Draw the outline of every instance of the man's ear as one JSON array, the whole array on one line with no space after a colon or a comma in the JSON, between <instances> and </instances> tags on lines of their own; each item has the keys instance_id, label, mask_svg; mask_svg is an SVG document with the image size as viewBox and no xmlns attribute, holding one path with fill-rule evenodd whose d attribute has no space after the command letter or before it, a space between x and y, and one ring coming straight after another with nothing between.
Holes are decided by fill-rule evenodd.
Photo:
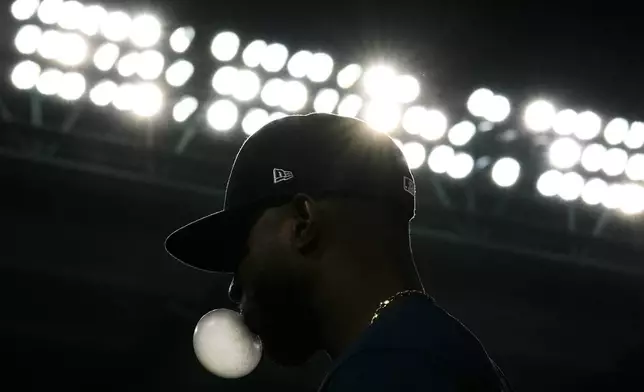
<instances>
[{"instance_id":1,"label":"man's ear","mask_svg":"<svg viewBox=\"0 0 644 392\"><path fill-rule=\"evenodd\" d=\"M320 210L319 205L314 199L307 195L301 193L294 196L291 202L293 215L292 238L294 246L301 252L305 253L313 249L317 243L319 234L319 216Z\"/></svg>"}]
</instances>

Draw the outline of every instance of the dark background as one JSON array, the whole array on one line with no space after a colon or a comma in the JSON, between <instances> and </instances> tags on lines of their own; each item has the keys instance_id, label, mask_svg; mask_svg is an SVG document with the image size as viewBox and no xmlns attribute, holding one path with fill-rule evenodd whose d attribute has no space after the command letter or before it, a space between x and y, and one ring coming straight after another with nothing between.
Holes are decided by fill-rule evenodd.
<instances>
[{"instance_id":1,"label":"dark background","mask_svg":"<svg viewBox=\"0 0 644 392\"><path fill-rule=\"evenodd\" d=\"M302 369L282 369L267 362L244 380L222 381L206 373L195 360L190 341L194 324L205 311L226 305L227 278L193 272L170 259L163 250L163 238L172 230L190 220L219 209L227 164L219 164L204 189L172 185L110 171L4 152L0 156L0 217L3 247L0 266L1 330L6 390L75 387L127 390L253 390L272 387L282 390L315 390L330 362L320 355ZM432 99L447 106L462 105L471 90L485 84L520 101L543 93L573 107L594 109L601 113L641 120L642 54L639 9L618 3L476 2L313 2L227 3L190 0L186 2L138 4L160 10L170 21L196 25L200 31L213 33L222 28L286 43L292 47L324 49L333 55L359 62L387 53L417 72ZM606 257L592 264L579 259L482 246L423 235L423 223L437 219L430 208L421 204L413 242L421 270L437 300L477 334L519 391L643 391L644 347L644 253L636 253L636 263L621 263L631 252L606 244ZM21 133L5 123L0 132Z\"/></svg>"},{"instance_id":2,"label":"dark background","mask_svg":"<svg viewBox=\"0 0 644 392\"><path fill-rule=\"evenodd\" d=\"M313 390L330 363L321 355L303 369L287 370L264 363L256 373L239 382L221 381L207 374L196 362L191 346L191 331L201 314L212 308L232 305L225 300L228 280L190 270L166 256L162 244L165 234L189 220L219 208L218 197L201 193L42 163L4 157L0 162L3 202L0 209L5 236L0 277L3 350L10 365L6 374L26 387L80 386L124 390L147 388L198 390L224 386L230 390L251 390L270 385L286 390ZM615 269L621 258L619 251L603 264L589 265L569 259L552 259L439 240L416 234L414 243L423 274L438 301L463 321L480 337L519 390L642 390L643 309L642 265ZM420 209L418 219L432 219Z\"/></svg>"}]
</instances>

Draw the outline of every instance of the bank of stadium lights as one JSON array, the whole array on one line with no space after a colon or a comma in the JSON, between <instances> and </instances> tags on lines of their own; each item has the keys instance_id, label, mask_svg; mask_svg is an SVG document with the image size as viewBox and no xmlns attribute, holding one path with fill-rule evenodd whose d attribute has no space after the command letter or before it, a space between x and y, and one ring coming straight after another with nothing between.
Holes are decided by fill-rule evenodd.
<instances>
[{"instance_id":1,"label":"bank of stadium lights","mask_svg":"<svg viewBox=\"0 0 644 392\"><path fill-rule=\"evenodd\" d=\"M420 94L420 83L410 75L400 75L387 65L375 65L365 69L357 64L350 64L336 71L335 86L328 85L333 74L334 63L329 55L302 50L289 55L288 48L278 43L268 43L262 40L254 40L244 47L238 35L226 30L214 36L210 48L213 58L223 64L213 73L212 88L221 99L211 103L207 111L208 122L214 130L222 132L229 131L238 123L246 134L250 135L266 123L290 113L297 113L312 104L314 111L361 117L375 129L387 133L402 127L410 136L417 136L427 142L437 142L447 134L451 145L462 147L470 141L476 132L476 126L468 121L459 122L450 128L448 118L438 109L425 107L414 103ZM431 169L458 179L467 177L474 169L474 160L469 154L455 150L448 146L437 146L429 162L425 144L415 141L404 143L396 140L411 168L416 169L429 163ZM259 103L262 107L251 107L246 111L242 106ZM315 94L311 94L318 84L323 84ZM503 180L509 184L515 180Z\"/></svg>"},{"instance_id":2,"label":"bank of stadium lights","mask_svg":"<svg viewBox=\"0 0 644 392\"><path fill-rule=\"evenodd\" d=\"M21 55L39 57L20 62L12 71L11 78L17 88L26 90L34 88L43 95L56 95L67 100L76 100L86 96L98 106L106 106L111 104L119 110L130 111L142 117L152 117L159 113L164 105L165 93L159 83L164 71L167 84L172 87L182 87L194 73L194 66L186 60L178 59L166 68L166 57L152 47L159 43L163 34L162 24L155 16L145 13L133 17L120 10L109 11L99 5L84 5L76 1L50 0L15 0L11 6L11 14L19 21L28 23L19 28L14 41L15 47ZM173 32L170 38L171 49L176 53L183 53L188 49L195 35L194 28L182 27ZM84 67L91 62L100 72L107 73L114 69L126 80L118 84L106 77L96 81L88 81L78 67ZM180 107L178 118L183 118L185 111L194 105L184 105Z\"/></svg>"},{"instance_id":3,"label":"bank of stadium lights","mask_svg":"<svg viewBox=\"0 0 644 392\"><path fill-rule=\"evenodd\" d=\"M215 35L210 46L212 57L222 65L213 73L212 86L218 97L207 109L207 120L211 128L220 132L230 131L239 123L244 132L250 135L267 123L290 113L298 113L311 106L315 112L336 113L347 116L361 117L377 131L389 133L402 127L411 137L418 137L425 142L437 142L446 136L454 147L464 147L476 134L476 126L468 121L459 122L450 128L448 119L442 111L414 103L420 95L420 83L410 75L399 74L392 68L382 63L365 68L357 64L350 64L338 70L334 82L330 79L333 74L334 63L330 56L305 50L298 51L289 56L289 51L284 45L257 40L252 41L244 47L240 38L234 32L226 31ZM446 145L437 145L428 161L427 146L419 141L400 142L396 140L411 168L416 169L427 164L434 171L448 175L455 179L465 178L474 170L475 161L470 155ZM510 187L517 179L508 180L502 173L500 182ZM501 163L499 173L508 172ZM316 93L312 93L317 85L321 85Z\"/></svg>"},{"instance_id":4,"label":"bank of stadium lights","mask_svg":"<svg viewBox=\"0 0 644 392\"><path fill-rule=\"evenodd\" d=\"M334 60L326 54L302 50L291 54L284 45L255 39L242 49L242 41L233 32L222 32L214 37L210 47L213 57L223 65L213 74L212 87L219 97L206 108L206 120L215 131L227 132L239 124L248 136L270 121L312 107L313 110L363 118L375 129L386 133L401 128L415 141L396 141L413 170L426 165L434 172L445 174L455 179L466 178L477 167L488 167L460 149L476 135L477 126L468 120L452 124L441 110L416 103L420 93L420 85L414 77L397 73L393 68L382 64L364 68L356 63L335 70ZM130 111L144 117L155 116L164 105L164 92L157 83L163 76L170 87L183 87L194 73L194 66L183 58L170 63L165 56L153 48L163 35L160 21L147 13L133 18L121 11L108 11L98 5L86 6L74 1L50 0L16 0L11 7L11 13L19 21L36 20L21 26L15 39L15 47L25 56L38 55L42 61L33 58L22 61L12 71L11 80L19 89L35 89L45 95L57 95L66 100L81 99L85 94L98 106L112 105L119 110ZM538 192L570 201L580 199L591 205L601 204L630 213L643 209L640 181L644 181L644 154L631 152L644 147L644 124L618 118L605 123L602 140L597 140L602 133L602 120L590 110L578 113L571 109L557 111L551 103L541 100L528 105L524 113L526 128L536 133L549 133L554 140L547 152L547 158L553 169L544 173L537 182ZM513 110L508 99L487 89L478 89L468 99L467 108L473 116L485 120L477 125L481 131L506 120ZM517 182L521 172L521 165L514 158L502 157L491 165L490 177L499 187L509 187ZM185 53L195 37L194 28L184 26L173 31L168 39L171 50L177 54ZM199 101L193 96L182 96L172 108L172 116L176 122L187 121L198 109ZM103 73L115 71L126 81L118 83L106 77L94 83L88 81L76 68L89 62ZM87 37L96 37L104 40L88 42ZM592 178L582 177L590 172Z\"/></svg>"},{"instance_id":5,"label":"bank of stadium lights","mask_svg":"<svg viewBox=\"0 0 644 392\"><path fill-rule=\"evenodd\" d=\"M604 124L599 115L590 111L577 112L571 109L557 110L554 104L546 100L536 100L526 107L524 113L524 122L527 129L536 133L549 133L553 140L547 151L547 159L552 168L539 176L537 183L537 190L546 197L557 197L569 202L580 200L589 206L602 205L609 209L615 209L627 214L636 214L644 211L644 187L641 182L644 181L644 154L635 151L644 147L644 122L630 122L622 118L613 118Z\"/></svg>"}]
</instances>

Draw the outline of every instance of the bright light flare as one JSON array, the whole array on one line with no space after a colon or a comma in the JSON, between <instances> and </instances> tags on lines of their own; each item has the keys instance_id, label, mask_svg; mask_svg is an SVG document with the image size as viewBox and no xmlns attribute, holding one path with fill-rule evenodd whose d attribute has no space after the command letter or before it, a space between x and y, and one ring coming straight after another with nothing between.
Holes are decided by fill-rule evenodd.
<instances>
[{"instance_id":1,"label":"bright light flare","mask_svg":"<svg viewBox=\"0 0 644 392\"><path fill-rule=\"evenodd\" d=\"M165 77L168 84L174 87L180 87L186 84L193 74L194 72L194 66L190 62L186 60L181 59L176 61L166 70Z\"/></svg>"},{"instance_id":2,"label":"bright light flare","mask_svg":"<svg viewBox=\"0 0 644 392\"><path fill-rule=\"evenodd\" d=\"M40 4L40 0L17 0L12 3L10 10L11 13L14 18L19 21L24 21L29 19L33 17L36 13Z\"/></svg>"},{"instance_id":3,"label":"bright light flare","mask_svg":"<svg viewBox=\"0 0 644 392\"><path fill-rule=\"evenodd\" d=\"M428 165L431 170L436 173L441 174L446 173L455 155L455 151L452 147L445 145L441 145L434 148L430 153L428 157Z\"/></svg>"},{"instance_id":4,"label":"bright light flare","mask_svg":"<svg viewBox=\"0 0 644 392\"><path fill-rule=\"evenodd\" d=\"M518 161L513 158L505 157L500 159L493 165L491 173L492 178L495 183L499 186L505 188L513 186L518 180L520 175L520 171L521 167Z\"/></svg>"},{"instance_id":5,"label":"bright light flare","mask_svg":"<svg viewBox=\"0 0 644 392\"><path fill-rule=\"evenodd\" d=\"M447 174L454 179L460 180L465 178L470 175L474 167L474 160L472 156L464 152L455 153L451 160L450 164L447 169Z\"/></svg>"},{"instance_id":6,"label":"bright light flare","mask_svg":"<svg viewBox=\"0 0 644 392\"><path fill-rule=\"evenodd\" d=\"M301 78L305 77L312 61L313 54L309 51L303 50L294 54L289 60L287 64L287 69L290 75L295 78Z\"/></svg>"},{"instance_id":7,"label":"bright light flare","mask_svg":"<svg viewBox=\"0 0 644 392\"><path fill-rule=\"evenodd\" d=\"M132 22L130 37L133 44L140 48L148 48L157 44L161 38L162 30L161 22L154 15L144 14L135 18Z\"/></svg>"},{"instance_id":8,"label":"bright light flare","mask_svg":"<svg viewBox=\"0 0 644 392\"><path fill-rule=\"evenodd\" d=\"M540 194L546 197L552 197L556 196L559 192L563 178L563 173L557 170L550 170L541 174L537 181L536 188Z\"/></svg>"},{"instance_id":9,"label":"bright light flare","mask_svg":"<svg viewBox=\"0 0 644 392\"><path fill-rule=\"evenodd\" d=\"M267 111L263 109L259 108L254 108L249 110L242 121L241 126L244 133L250 136L256 132L269 122L269 115Z\"/></svg>"},{"instance_id":10,"label":"bright light flare","mask_svg":"<svg viewBox=\"0 0 644 392\"><path fill-rule=\"evenodd\" d=\"M628 160L628 154L623 149L617 148L611 148L606 151L604 158L602 169L604 173L611 177L618 176L624 173L627 166Z\"/></svg>"},{"instance_id":11,"label":"bright light flare","mask_svg":"<svg viewBox=\"0 0 644 392\"><path fill-rule=\"evenodd\" d=\"M186 121L198 108L198 101L195 97L187 96L180 99L175 105L173 109L173 119L177 122L181 123Z\"/></svg>"},{"instance_id":12,"label":"bright light flare","mask_svg":"<svg viewBox=\"0 0 644 392\"><path fill-rule=\"evenodd\" d=\"M84 94L86 90L86 81L84 76L79 73L75 72L68 72L63 75L60 86L59 90L58 95L62 98L69 101L74 101L80 99Z\"/></svg>"},{"instance_id":13,"label":"bright light flare","mask_svg":"<svg viewBox=\"0 0 644 392\"><path fill-rule=\"evenodd\" d=\"M602 205L606 208L610 210L614 210L619 208L623 204L622 202L623 196L625 189L623 184L615 183L609 185L607 190L602 201Z\"/></svg>"},{"instance_id":14,"label":"bright light flare","mask_svg":"<svg viewBox=\"0 0 644 392\"><path fill-rule=\"evenodd\" d=\"M581 200L588 205L593 206L598 205L605 199L608 188L608 184L604 180L597 178L592 178L585 184L581 194Z\"/></svg>"},{"instance_id":15,"label":"bright light flare","mask_svg":"<svg viewBox=\"0 0 644 392\"><path fill-rule=\"evenodd\" d=\"M644 181L644 154L639 153L634 155L629 158L625 172L628 178L634 181Z\"/></svg>"},{"instance_id":16,"label":"bright light flare","mask_svg":"<svg viewBox=\"0 0 644 392\"><path fill-rule=\"evenodd\" d=\"M41 67L36 63L30 60L26 60L21 62L15 66L11 73L11 81L15 87L21 90L28 90L36 86L36 84L39 80L41 72Z\"/></svg>"},{"instance_id":17,"label":"bright light flare","mask_svg":"<svg viewBox=\"0 0 644 392\"><path fill-rule=\"evenodd\" d=\"M644 123L636 121L632 123L628 132L625 137L624 144L630 149L641 149L644 145Z\"/></svg>"},{"instance_id":18,"label":"bright light flare","mask_svg":"<svg viewBox=\"0 0 644 392\"><path fill-rule=\"evenodd\" d=\"M353 94L349 94L342 99L339 104L337 109L337 113L342 116L351 117L356 117L362 108L363 104L363 99L359 95Z\"/></svg>"},{"instance_id":19,"label":"bright light flare","mask_svg":"<svg viewBox=\"0 0 644 392\"><path fill-rule=\"evenodd\" d=\"M232 60L237 54L240 44L240 38L233 32L227 30L216 35L211 44L211 52L214 58L221 62L227 62Z\"/></svg>"},{"instance_id":20,"label":"bright light flare","mask_svg":"<svg viewBox=\"0 0 644 392\"><path fill-rule=\"evenodd\" d=\"M495 95L490 102L486 113L485 118L489 121L497 123L505 121L511 113L511 106L509 101L506 97L499 95Z\"/></svg>"},{"instance_id":21,"label":"bright light flare","mask_svg":"<svg viewBox=\"0 0 644 392\"><path fill-rule=\"evenodd\" d=\"M62 46L62 35L59 31L53 30L47 30L42 34L37 51L39 55L45 59L49 60L53 60L60 55L61 51L66 50Z\"/></svg>"},{"instance_id":22,"label":"bright light flare","mask_svg":"<svg viewBox=\"0 0 644 392\"><path fill-rule=\"evenodd\" d=\"M317 83L321 83L327 81L333 72L334 66L334 62L332 58L327 54L322 52L313 54L307 68L307 76L312 82Z\"/></svg>"},{"instance_id":23,"label":"bright light flare","mask_svg":"<svg viewBox=\"0 0 644 392\"><path fill-rule=\"evenodd\" d=\"M235 89L235 84L237 77L238 69L234 67L230 66L225 66L218 69L215 73L212 80L212 87L218 94L223 95L231 95Z\"/></svg>"},{"instance_id":24,"label":"bright light flare","mask_svg":"<svg viewBox=\"0 0 644 392\"><path fill-rule=\"evenodd\" d=\"M207 120L209 124L215 131L224 132L231 130L238 121L239 113L238 107L231 101L226 99L222 99L214 102L207 110Z\"/></svg>"},{"instance_id":25,"label":"bright light flare","mask_svg":"<svg viewBox=\"0 0 644 392\"><path fill-rule=\"evenodd\" d=\"M585 111L577 114L577 122L575 132L575 136L581 140L587 141L593 139L598 136L601 130L601 126L602 122L600 117L593 112L589 111Z\"/></svg>"},{"instance_id":26,"label":"bright light flare","mask_svg":"<svg viewBox=\"0 0 644 392\"><path fill-rule=\"evenodd\" d=\"M60 90L61 84L63 77L63 72L57 69L52 69L50 68L41 73L39 78L36 84L37 89L41 94L49 96L56 95Z\"/></svg>"},{"instance_id":27,"label":"bright light flare","mask_svg":"<svg viewBox=\"0 0 644 392\"><path fill-rule=\"evenodd\" d=\"M14 42L16 48L21 54L28 55L34 54L38 49L41 39L43 33L39 26L33 25L26 25L21 27L17 33Z\"/></svg>"},{"instance_id":28,"label":"bright light flare","mask_svg":"<svg viewBox=\"0 0 644 392\"><path fill-rule=\"evenodd\" d=\"M60 16L58 20L58 25L62 28L68 30L75 30L81 27L83 18L84 9L85 9L84 5L79 2L75 1L65 1L61 7L61 11Z\"/></svg>"},{"instance_id":29,"label":"bright light flare","mask_svg":"<svg viewBox=\"0 0 644 392\"><path fill-rule=\"evenodd\" d=\"M549 160L552 166L558 169L569 169L576 165L580 161L582 150L578 142L571 138L560 138L551 144L548 153Z\"/></svg>"},{"instance_id":30,"label":"bright light flare","mask_svg":"<svg viewBox=\"0 0 644 392\"><path fill-rule=\"evenodd\" d=\"M305 85L297 80L285 82L282 86L283 90L280 95L280 106L288 112L297 112L304 108L308 100L308 91Z\"/></svg>"},{"instance_id":31,"label":"bright light flare","mask_svg":"<svg viewBox=\"0 0 644 392\"><path fill-rule=\"evenodd\" d=\"M410 169L414 170L421 167L425 161L426 157L426 152L425 147L421 144L417 142L404 143L401 149L408 165Z\"/></svg>"},{"instance_id":32,"label":"bright light flare","mask_svg":"<svg viewBox=\"0 0 644 392\"><path fill-rule=\"evenodd\" d=\"M375 130L380 132L389 133L395 130L399 124L401 116L401 110L399 106L389 102L372 101L366 106L364 114L364 120Z\"/></svg>"},{"instance_id":33,"label":"bright light flare","mask_svg":"<svg viewBox=\"0 0 644 392\"><path fill-rule=\"evenodd\" d=\"M439 110L435 109L429 109L425 114L424 118L425 122L424 126L420 130L419 135L425 139L429 141L435 141L441 139L445 134L447 130L448 125L448 121L446 116Z\"/></svg>"},{"instance_id":34,"label":"bright light flare","mask_svg":"<svg viewBox=\"0 0 644 392\"><path fill-rule=\"evenodd\" d=\"M247 45L247 46L242 53L242 59L244 64L249 68L254 68L258 67L261 63L265 52L267 47L267 43L262 40L256 40Z\"/></svg>"},{"instance_id":35,"label":"bright light flare","mask_svg":"<svg viewBox=\"0 0 644 392\"><path fill-rule=\"evenodd\" d=\"M96 35L101 31L101 27L104 21L108 17L108 12L102 7L98 5L91 5L84 8L82 17L79 21L79 30L86 35L92 37Z\"/></svg>"},{"instance_id":36,"label":"bright light flare","mask_svg":"<svg viewBox=\"0 0 644 392\"><path fill-rule=\"evenodd\" d=\"M94 55L93 60L96 68L104 72L108 71L114 66L118 59L120 54L120 48L116 44L112 43L104 43L97 49Z\"/></svg>"},{"instance_id":37,"label":"bright light flare","mask_svg":"<svg viewBox=\"0 0 644 392\"><path fill-rule=\"evenodd\" d=\"M115 96L112 101L113 106L117 109L121 111L130 111L134 107L134 103L137 98L137 86L132 83L122 83L118 88L116 92Z\"/></svg>"},{"instance_id":38,"label":"bright light flare","mask_svg":"<svg viewBox=\"0 0 644 392\"><path fill-rule=\"evenodd\" d=\"M269 80L264 86L261 91L260 96L265 105L273 107L279 106L281 101L282 89L285 83L282 79L275 78Z\"/></svg>"},{"instance_id":39,"label":"bright light flare","mask_svg":"<svg viewBox=\"0 0 644 392\"><path fill-rule=\"evenodd\" d=\"M61 63L68 66L77 66L81 64L86 60L88 53L88 45L86 39L78 34L74 33L64 33L59 35L60 42L59 43L59 52L57 55L57 60Z\"/></svg>"},{"instance_id":40,"label":"bright light flare","mask_svg":"<svg viewBox=\"0 0 644 392\"><path fill-rule=\"evenodd\" d=\"M490 102L493 100L494 94L491 90L485 88L481 88L474 91L469 97L466 105L468 110L473 116L480 117L484 117L487 113Z\"/></svg>"},{"instance_id":41,"label":"bright light flare","mask_svg":"<svg viewBox=\"0 0 644 392\"><path fill-rule=\"evenodd\" d=\"M37 12L38 17L42 23L48 25L52 25L57 23L60 17L63 10L64 0L45 0L40 3Z\"/></svg>"},{"instance_id":42,"label":"bright light flare","mask_svg":"<svg viewBox=\"0 0 644 392\"><path fill-rule=\"evenodd\" d=\"M141 83L136 87L135 96L136 96L132 110L135 114L141 117L148 118L152 117L160 113L164 103L164 95L160 88L156 84L150 83Z\"/></svg>"},{"instance_id":43,"label":"bright light flare","mask_svg":"<svg viewBox=\"0 0 644 392\"><path fill-rule=\"evenodd\" d=\"M108 13L106 17L101 22L100 30L106 39L115 42L120 42L124 41L129 37L132 27L132 20L129 15L122 11L114 11Z\"/></svg>"},{"instance_id":44,"label":"bright light flare","mask_svg":"<svg viewBox=\"0 0 644 392\"><path fill-rule=\"evenodd\" d=\"M556 110L553 104L545 100L537 100L527 106L524 115L524 121L528 129L535 132L543 132L548 130L552 127L556 117Z\"/></svg>"},{"instance_id":45,"label":"bright light flare","mask_svg":"<svg viewBox=\"0 0 644 392\"><path fill-rule=\"evenodd\" d=\"M324 113L333 113L339 103L340 97L339 93L335 90L330 88L326 88L319 91L315 98L313 103L313 107L315 112Z\"/></svg>"},{"instance_id":46,"label":"bright light flare","mask_svg":"<svg viewBox=\"0 0 644 392\"><path fill-rule=\"evenodd\" d=\"M257 97L261 88L261 81L258 75L250 70L244 69L238 71L236 75L235 86L232 94L235 99L242 102L247 102Z\"/></svg>"},{"instance_id":47,"label":"bright light flare","mask_svg":"<svg viewBox=\"0 0 644 392\"><path fill-rule=\"evenodd\" d=\"M91 101L96 105L100 107L104 107L112 103L115 98L118 91L119 87L116 83L110 80L103 80L91 89L89 95Z\"/></svg>"},{"instance_id":48,"label":"bright light flare","mask_svg":"<svg viewBox=\"0 0 644 392\"><path fill-rule=\"evenodd\" d=\"M362 67L356 63L348 65L338 72L337 77L337 83L339 88L346 89L351 88L360 78L362 75Z\"/></svg>"},{"instance_id":49,"label":"bright light flare","mask_svg":"<svg viewBox=\"0 0 644 392\"><path fill-rule=\"evenodd\" d=\"M122 76L126 78L130 77L137 73L139 69L140 60L140 52L133 51L128 53L123 56L118 60L117 67L118 73Z\"/></svg>"},{"instance_id":50,"label":"bright light flare","mask_svg":"<svg viewBox=\"0 0 644 392\"><path fill-rule=\"evenodd\" d=\"M136 73L144 80L150 81L159 78L163 72L165 64L165 58L158 50L147 50L142 52L138 55L136 67Z\"/></svg>"},{"instance_id":51,"label":"bright light flare","mask_svg":"<svg viewBox=\"0 0 644 392\"><path fill-rule=\"evenodd\" d=\"M575 172L570 172L563 174L558 192L559 197L566 201L573 201L579 198L582 194L584 188L585 182L582 176Z\"/></svg>"},{"instance_id":52,"label":"bright light flare","mask_svg":"<svg viewBox=\"0 0 644 392\"><path fill-rule=\"evenodd\" d=\"M190 46L195 36L195 29L191 27L180 27L173 32L170 37L169 42L172 50L177 53L181 54L186 52Z\"/></svg>"},{"instance_id":53,"label":"bright light flare","mask_svg":"<svg viewBox=\"0 0 644 392\"><path fill-rule=\"evenodd\" d=\"M285 65L288 58L289 53L287 48L283 45L278 43L273 43L266 46L262 53L262 57L260 63L264 70L270 73L275 73L280 71Z\"/></svg>"},{"instance_id":54,"label":"bright light flare","mask_svg":"<svg viewBox=\"0 0 644 392\"><path fill-rule=\"evenodd\" d=\"M604 132L604 138L607 143L612 146L615 146L623 142L629 130L629 125L628 121L622 118L614 118L605 125Z\"/></svg>"},{"instance_id":55,"label":"bright light flare","mask_svg":"<svg viewBox=\"0 0 644 392\"><path fill-rule=\"evenodd\" d=\"M558 112L555 117L553 125L553 130L558 134L562 136L568 136L574 134L576 130L577 124L577 119L578 113L571 109L565 109Z\"/></svg>"},{"instance_id":56,"label":"bright light flare","mask_svg":"<svg viewBox=\"0 0 644 392\"><path fill-rule=\"evenodd\" d=\"M397 102L406 104L410 103L414 101L419 97L420 93L420 84L416 78L410 75L402 75L397 77L397 79L395 83L394 98Z\"/></svg>"},{"instance_id":57,"label":"bright light flare","mask_svg":"<svg viewBox=\"0 0 644 392\"><path fill-rule=\"evenodd\" d=\"M620 209L624 214L629 215L639 214L644 212L644 187L640 185L636 184L626 184L624 187L624 191L621 202Z\"/></svg>"},{"instance_id":58,"label":"bright light flare","mask_svg":"<svg viewBox=\"0 0 644 392\"><path fill-rule=\"evenodd\" d=\"M448 133L448 139L452 145L459 147L467 144L474 136L476 132L476 125L469 121L462 121L452 126Z\"/></svg>"},{"instance_id":59,"label":"bright light flare","mask_svg":"<svg viewBox=\"0 0 644 392\"><path fill-rule=\"evenodd\" d=\"M607 149L603 145L599 144L592 144L585 147L582 154L581 159L581 164L584 169L589 172L596 172L600 170L603 166L605 160L605 156Z\"/></svg>"},{"instance_id":60,"label":"bright light flare","mask_svg":"<svg viewBox=\"0 0 644 392\"><path fill-rule=\"evenodd\" d=\"M378 100L384 100L391 99L391 94L395 91L397 78L396 72L391 67L384 65L379 65L368 69L363 76L363 84L365 92L370 98Z\"/></svg>"},{"instance_id":61,"label":"bright light flare","mask_svg":"<svg viewBox=\"0 0 644 392\"><path fill-rule=\"evenodd\" d=\"M88 45L86 39L78 34L69 32L60 32L56 30L48 30L43 33L39 41L38 52L43 58L50 60L54 60L64 65L71 66L77 66L84 62L88 53Z\"/></svg>"}]
</instances>

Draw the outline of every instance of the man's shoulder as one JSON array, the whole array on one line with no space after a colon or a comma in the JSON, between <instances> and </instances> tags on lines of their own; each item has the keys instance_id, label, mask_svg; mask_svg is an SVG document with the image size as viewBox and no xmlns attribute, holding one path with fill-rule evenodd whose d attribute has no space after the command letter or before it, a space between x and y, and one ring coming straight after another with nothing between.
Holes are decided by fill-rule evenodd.
<instances>
[{"instance_id":1,"label":"man's shoulder","mask_svg":"<svg viewBox=\"0 0 644 392\"><path fill-rule=\"evenodd\" d=\"M478 361L472 358L462 358L460 363L445 359L426 349L390 349L366 349L355 353L347 359L330 374L320 390L326 392L337 392L361 390L380 391L386 392L403 390L408 391L484 391L497 392L501 390L499 377L491 363Z\"/></svg>"},{"instance_id":2,"label":"man's shoulder","mask_svg":"<svg viewBox=\"0 0 644 392\"><path fill-rule=\"evenodd\" d=\"M358 345L362 349L396 349L425 350L436 353L444 349L454 350L458 351L463 350L484 351L480 342L468 328L432 300L422 300L418 298L408 300L394 312L383 317L362 335Z\"/></svg>"},{"instance_id":3,"label":"man's shoulder","mask_svg":"<svg viewBox=\"0 0 644 392\"><path fill-rule=\"evenodd\" d=\"M490 385L491 390L498 390L498 375L492 362L479 340L460 322L431 301L411 300L381 319L364 333L361 338L347 354L337 362L324 385L329 385L328 391L343 390L340 385L352 385L357 388L367 387L379 390L392 390L386 385L403 382L410 385L395 385L406 390L415 390L413 385L438 390L467 390L468 386L476 385L480 388L469 390L489 390L480 386ZM372 375L370 379L366 379L368 374Z\"/></svg>"}]
</instances>

